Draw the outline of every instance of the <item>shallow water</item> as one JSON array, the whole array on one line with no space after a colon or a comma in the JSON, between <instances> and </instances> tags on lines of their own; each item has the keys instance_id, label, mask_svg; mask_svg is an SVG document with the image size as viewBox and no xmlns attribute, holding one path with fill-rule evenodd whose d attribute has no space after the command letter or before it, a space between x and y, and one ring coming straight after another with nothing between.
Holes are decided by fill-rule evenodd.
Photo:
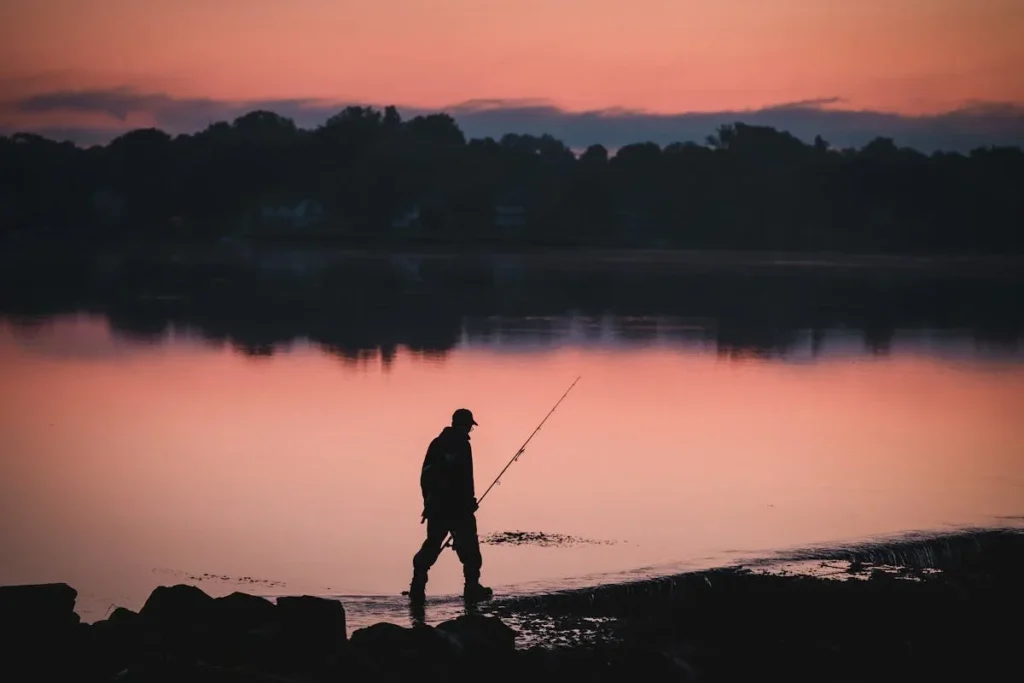
<instances>
[{"instance_id":1,"label":"shallow water","mask_svg":"<svg viewBox=\"0 0 1024 683\"><path fill-rule=\"evenodd\" d=\"M486 500L479 514L480 534L520 531L559 534L598 542L560 544L508 543L484 545L484 580L502 593L536 592L722 565L784 548L849 541L904 531L999 523L1024 513L1024 354L981 346L971 332L913 327L895 331L881 353L858 331L838 327L793 335L785 354L726 353L691 321L673 316L587 317L568 311L560 316L505 316L485 334L464 329L445 354L411 351L406 345L346 358L303 337L256 356L178 323L144 339L112 330L107 314L73 313L35 316L30 326L7 319L0 326L0 479L2 487L0 583L64 581L79 589L78 611L86 621L102 618L114 604L137 609L156 585L189 581L216 595L238 590L270 596L301 593L344 597L353 628L373 621L409 619L400 592L408 585L411 557L422 539L418 471L425 447L459 406L471 407L480 425L473 433L478 493L483 491L576 376L581 381ZM461 573L454 553L446 550L430 576L428 622L460 612Z\"/></svg>"}]
</instances>

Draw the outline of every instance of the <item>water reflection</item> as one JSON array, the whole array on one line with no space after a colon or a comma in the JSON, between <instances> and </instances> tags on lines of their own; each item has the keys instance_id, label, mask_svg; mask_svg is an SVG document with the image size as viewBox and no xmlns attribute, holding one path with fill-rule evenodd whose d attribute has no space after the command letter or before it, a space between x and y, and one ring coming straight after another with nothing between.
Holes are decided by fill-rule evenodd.
<instances>
[{"instance_id":1,"label":"water reflection","mask_svg":"<svg viewBox=\"0 0 1024 683\"><path fill-rule=\"evenodd\" d=\"M966 344L987 355L1019 353L1024 314L1018 304L1024 294L1024 279L998 270L965 275L957 271L808 268L705 268L654 263L622 264L518 257L344 257L306 252L295 254L259 251L171 258L83 257L44 265L12 259L0 273L0 311L31 325L34 317L85 310L105 314L120 336L159 343L171 330L185 331L256 356L267 356L305 340L344 360L361 361L370 354L389 364L399 349L439 358L460 345L481 344L501 348L537 348L586 343L622 346L673 341L691 347L711 348L724 356L786 358L855 350L881 356L917 334L919 345L947 347L952 336L961 350Z\"/></svg>"},{"instance_id":2,"label":"water reflection","mask_svg":"<svg viewBox=\"0 0 1024 683\"><path fill-rule=\"evenodd\" d=\"M1024 368L1018 346L1021 310L1003 303L1020 293L1014 281L887 279L883 288L869 278L790 282L784 276L657 273L494 269L460 270L427 260L415 271L332 268L301 274L204 266L85 267L2 296L9 317L0 325L0 546L0 583L58 580L80 587L87 615L97 619L113 602L133 607L168 576L195 576L213 594L240 589L273 595L288 592L362 596L363 603L404 609L389 599L408 585L412 556L421 539L418 469L425 446L448 420L453 406L470 406L484 427L473 433L479 482L489 482L575 376L584 378L479 513L481 534L524 529L617 542L567 548L484 546L484 577L489 586L535 589L630 575L645 567L686 567L729 561L739 554L1020 516L1024 499ZM460 591L462 574L454 557L443 557L430 576L433 595Z\"/></svg>"},{"instance_id":3,"label":"water reflection","mask_svg":"<svg viewBox=\"0 0 1024 683\"><path fill-rule=\"evenodd\" d=\"M981 339L969 329L894 329L887 331L884 343L862 331L842 328L791 330L783 346L735 345L723 342L713 326L674 316L643 317L639 316L492 317L464 319L459 333L445 350L426 350L400 344L362 348L340 348L299 335L286 341L246 343L235 337L211 337L207 331L169 320L159 330L142 336L137 329L125 329L123 321L86 313L48 316L20 316L1 319L13 341L26 353L55 357L82 358L125 357L155 350L167 345L229 350L251 358L270 357L277 354L318 349L346 366L390 368L399 352L428 361L443 362L453 350L478 348L510 357L569 349L638 351L645 349L673 349L688 353L711 353L726 359L757 358L789 363L877 357L906 353L943 359L993 363L1022 361L1024 354L1016 341Z\"/></svg>"}]
</instances>

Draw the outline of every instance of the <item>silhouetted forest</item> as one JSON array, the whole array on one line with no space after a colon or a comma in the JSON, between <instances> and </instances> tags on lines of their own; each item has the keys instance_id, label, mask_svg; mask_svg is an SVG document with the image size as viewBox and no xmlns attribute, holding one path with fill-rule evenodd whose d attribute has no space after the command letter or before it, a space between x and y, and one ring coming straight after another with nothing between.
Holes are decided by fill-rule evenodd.
<instances>
[{"instance_id":1,"label":"silhouetted forest","mask_svg":"<svg viewBox=\"0 0 1024 683\"><path fill-rule=\"evenodd\" d=\"M0 139L0 229L8 241L48 239L78 241L284 239L360 244L473 244L630 246L707 249L838 250L852 252L1024 252L1024 152L1019 148L984 148L972 152L923 154L879 138L860 149L835 149L819 137L810 145L785 132L738 123L720 128L703 143L636 143L611 152L596 144L578 154L553 137L520 135L468 140L450 115L436 114L403 121L396 110L349 107L310 131L273 112L256 111L193 134L173 137L155 128L132 131L104 146L84 148L26 133Z\"/></svg>"},{"instance_id":2,"label":"silhouetted forest","mask_svg":"<svg viewBox=\"0 0 1024 683\"><path fill-rule=\"evenodd\" d=\"M296 341L308 341L347 362L379 356L386 364L402 347L427 356L443 356L461 342L545 346L572 338L573 343L686 345L713 349L726 356L813 357L842 337L847 350L885 355L901 333L927 340L950 335L975 343L978 350L1017 353L1024 326L1024 280L1009 270L988 267L984 273L959 274L948 269L743 267L681 268L674 264L597 262L584 259L511 256L473 257L331 257L311 249L302 253L271 248L237 256L89 256L69 253L42 266L20 257L0 268L0 315L24 322L23 330L55 314L90 313L105 315L118 333L139 340L160 340L171 330L186 331L254 356L268 356Z\"/></svg>"}]
</instances>

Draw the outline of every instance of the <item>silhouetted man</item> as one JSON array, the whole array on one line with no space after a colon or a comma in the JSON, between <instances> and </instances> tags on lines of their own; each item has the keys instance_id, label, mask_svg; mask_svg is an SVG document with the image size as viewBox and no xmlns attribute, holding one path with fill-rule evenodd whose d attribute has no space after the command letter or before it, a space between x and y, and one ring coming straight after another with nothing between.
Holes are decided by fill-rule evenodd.
<instances>
[{"instance_id":1,"label":"silhouetted man","mask_svg":"<svg viewBox=\"0 0 1024 683\"><path fill-rule=\"evenodd\" d=\"M414 571L409 593L411 601L423 603L428 572L439 556L448 533L452 535L455 550L462 564L465 581L464 597L469 603L492 597L492 590L479 584L482 559L479 546L475 513L478 508L475 491L472 454L469 435L476 423L471 412L465 408L454 411L451 426L446 427L429 445L422 465L420 482L424 503L423 517L427 525L427 537L412 561Z\"/></svg>"}]
</instances>

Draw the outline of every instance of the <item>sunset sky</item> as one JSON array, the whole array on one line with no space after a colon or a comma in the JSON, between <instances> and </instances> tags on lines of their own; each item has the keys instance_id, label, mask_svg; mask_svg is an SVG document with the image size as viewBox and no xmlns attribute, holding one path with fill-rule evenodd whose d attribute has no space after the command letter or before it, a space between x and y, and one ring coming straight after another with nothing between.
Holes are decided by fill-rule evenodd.
<instances>
[{"instance_id":1,"label":"sunset sky","mask_svg":"<svg viewBox=\"0 0 1024 683\"><path fill-rule=\"evenodd\" d=\"M794 127L813 125L856 131L868 126L908 135L914 126L927 126L933 135L964 132L1021 139L1024 128L1024 3L1020 0L409 0L145 0L3 0L0 9L0 128L60 131L77 135L151 125L171 130L195 129L260 104L295 117L303 125L314 125L345 103L396 104L407 113L440 109L455 111L470 134L496 134L486 126L524 129L543 125L560 135L691 136L687 121L710 133L709 115L750 111ZM611 123L590 121L583 113L612 110Z\"/></svg>"}]
</instances>

